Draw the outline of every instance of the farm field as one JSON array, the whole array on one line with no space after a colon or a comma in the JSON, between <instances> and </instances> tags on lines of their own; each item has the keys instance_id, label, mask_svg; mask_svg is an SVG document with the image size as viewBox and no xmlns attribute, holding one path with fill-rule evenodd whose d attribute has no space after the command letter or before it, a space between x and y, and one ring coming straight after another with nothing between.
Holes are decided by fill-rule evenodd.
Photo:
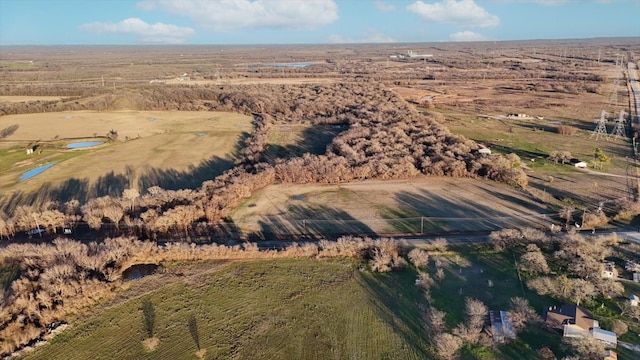
<instances>
[{"instance_id":1,"label":"farm field","mask_svg":"<svg viewBox=\"0 0 640 360\"><path fill-rule=\"evenodd\" d=\"M265 236L294 234L307 235L350 233L410 233L414 234L475 231L490 231L506 227L532 226L537 227L549 227L549 222L542 214L555 216L555 212L526 193L505 185L481 180L423 176L409 180L369 181L337 185L271 185L250 197L231 214L233 225L246 232L260 233Z\"/></svg>"},{"instance_id":2,"label":"farm field","mask_svg":"<svg viewBox=\"0 0 640 360\"><path fill-rule=\"evenodd\" d=\"M181 188L195 186L230 167L241 138L252 130L251 117L239 114L218 112L138 111L115 111L111 112L77 111L3 116L0 120L0 127L7 127L17 123L18 129L4 140L0 152L0 191L4 192L18 189L27 194L46 185L47 189L63 188L72 182L82 185L76 192L90 197L105 193L114 195L133 184L143 189L155 185L171 188ZM56 163L50 169L26 181L19 182L19 176L24 172L48 163ZM67 144L82 140L97 140L106 142L98 147L74 150L66 149ZM111 142L96 135L104 136L112 129L118 132L117 140ZM31 155L26 155L23 149L38 143L40 150Z\"/></svg>"},{"instance_id":3,"label":"farm field","mask_svg":"<svg viewBox=\"0 0 640 360\"><path fill-rule=\"evenodd\" d=\"M218 269L207 271L203 265L198 272L179 267L168 269L169 274L160 274L127 283L135 294L137 286L146 287L154 281L160 288L105 310L65 331L48 345L24 359L99 359L126 358L147 359L158 358L171 359L195 357L200 348L205 358L248 359L285 359L355 358L428 359L427 343L422 333L418 304L420 296L414 284L415 273L409 271L387 275L378 275L359 269L358 263L351 261L284 260L280 261L247 261L231 263ZM154 352L145 352L142 342L146 336L141 306L146 299L152 303L155 311L154 336L160 340ZM177 277L175 273L188 273L184 278ZM189 326L192 315L195 319Z\"/></svg>"}]
</instances>

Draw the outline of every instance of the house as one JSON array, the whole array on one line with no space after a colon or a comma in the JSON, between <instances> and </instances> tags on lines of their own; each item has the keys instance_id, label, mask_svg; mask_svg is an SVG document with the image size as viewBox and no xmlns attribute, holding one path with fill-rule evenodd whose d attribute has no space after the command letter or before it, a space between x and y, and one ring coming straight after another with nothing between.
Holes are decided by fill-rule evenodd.
<instances>
[{"instance_id":1,"label":"house","mask_svg":"<svg viewBox=\"0 0 640 360\"><path fill-rule=\"evenodd\" d=\"M609 347L617 347L617 335L613 332L601 329L598 321L594 319L591 313L586 309L576 305L563 305L559 307L553 306L545 308L543 315L545 323L551 328L563 331L563 337L571 338L586 337L591 337L600 341Z\"/></svg>"},{"instance_id":2,"label":"house","mask_svg":"<svg viewBox=\"0 0 640 360\"><path fill-rule=\"evenodd\" d=\"M611 350L605 350L604 359L605 360L616 360L618 359L617 354L615 351Z\"/></svg>"},{"instance_id":3,"label":"house","mask_svg":"<svg viewBox=\"0 0 640 360\"><path fill-rule=\"evenodd\" d=\"M605 344L606 347L615 348L617 345L617 337L616 333L598 328L593 328L589 330L589 335L595 339L600 341Z\"/></svg>"},{"instance_id":4,"label":"house","mask_svg":"<svg viewBox=\"0 0 640 360\"><path fill-rule=\"evenodd\" d=\"M615 267L615 263L611 262L605 262L602 267L601 276L602 278L607 279L611 279L616 278L618 277L618 273L616 268Z\"/></svg>"},{"instance_id":5,"label":"house","mask_svg":"<svg viewBox=\"0 0 640 360\"><path fill-rule=\"evenodd\" d=\"M633 282L638 283L640 283L640 273L638 272L634 272L633 275Z\"/></svg>"},{"instance_id":6,"label":"house","mask_svg":"<svg viewBox=\"0 0 640 360\"><path fill-rule=\"evenodd\" d=\"M549 327L557 330L568 331L569 336L570 336L577 331L586 332L591 328L595 327L599 327L598 321L594 319L592 314L585 308L575 305L564 305L560 306L550 306L544 309L543 318L545 322ZM572 325L568 327L568 329L566 325Z\"/></svg>"},{"instance_id":7,"label":"house","mask_svg":"<svg viewBox=\"0 0 640 360\"><path fill-rule=\"evenodd\" d=\"M513 324L507 315L507 311L503 311L489 310L489 316L491 324L491 333L495 341L500 343L504 342L508 339L516 340L516 335Z\"/></svg>"},{"instance_id":8,"label":"house","mask_svg":"<svg viewBox=\"0 0 640 360\"><path fill-rule=\"evenodd\" d=\"M634 295L630 295L629 300L629 304L632 306L638 306L640 303L640 298L638 296Z\"/></svg>"}]
</instances>

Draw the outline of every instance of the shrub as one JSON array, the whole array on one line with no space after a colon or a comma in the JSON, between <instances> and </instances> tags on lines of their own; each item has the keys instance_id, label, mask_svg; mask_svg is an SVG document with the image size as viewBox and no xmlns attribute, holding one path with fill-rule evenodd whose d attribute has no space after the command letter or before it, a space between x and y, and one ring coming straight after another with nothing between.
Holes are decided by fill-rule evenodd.
<instances>
[{"instance_id":1,"label":"shrub","mask_svg":"<svg viewBox=\"0 0 640 360\"><path fill-rule=\"evenodd\" d=\"M562 135L572 135L576 134L578 130L576 127L565 125L560 125L558 126L557 127L557 132Z\"/></svg>"}]
</instances>

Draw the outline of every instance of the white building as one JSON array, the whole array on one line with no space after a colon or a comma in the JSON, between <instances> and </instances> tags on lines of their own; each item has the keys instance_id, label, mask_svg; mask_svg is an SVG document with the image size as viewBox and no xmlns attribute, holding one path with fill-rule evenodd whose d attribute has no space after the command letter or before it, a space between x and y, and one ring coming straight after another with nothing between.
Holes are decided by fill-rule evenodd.
<instances>
[{"instance_id":1,"label":"white building","mask_svg":"<svg viewBox=\"0 0 640 360\"><path fill-rule=\"evenodd\" d=\"M611 262L606 262L603 264L603 268L601 272L601 277L607 279L613 279L618 277L618 273L616 268L615 267L615 263Z\"/></svg>"}]
</instances>

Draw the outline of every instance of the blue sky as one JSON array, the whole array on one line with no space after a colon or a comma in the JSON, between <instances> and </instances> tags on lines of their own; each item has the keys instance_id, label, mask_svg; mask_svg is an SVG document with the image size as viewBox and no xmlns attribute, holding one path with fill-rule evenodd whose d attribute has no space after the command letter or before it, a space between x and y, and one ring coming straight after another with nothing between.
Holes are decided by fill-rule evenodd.
<instances>
[{"instance_id":1,"label":"blue sky","mask_svg":"<svg viewBox=\"0 0 640 360\"><path fill-rule=\"evenodd\" d=\"M295 43L371 43L416 42L585 38L598 37L640 37L640 0L383 0L379 1L371 0L0 0L0 45L138 44L272 44Z\"/></svg>"}]
</instances>

